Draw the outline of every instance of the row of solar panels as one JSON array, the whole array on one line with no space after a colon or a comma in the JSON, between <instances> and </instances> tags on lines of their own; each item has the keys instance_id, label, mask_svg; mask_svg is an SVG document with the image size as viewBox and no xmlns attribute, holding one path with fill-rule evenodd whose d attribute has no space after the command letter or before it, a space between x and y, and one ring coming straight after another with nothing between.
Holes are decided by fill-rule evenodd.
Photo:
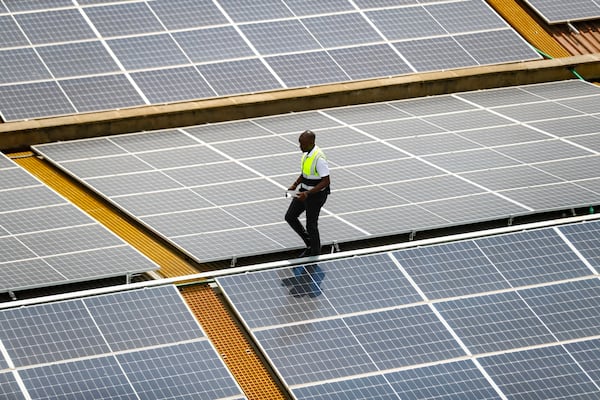
<instances>
[{"instance_id":1,"label":"row of solar panels","mask_svg":"<svg viewBox=\"0 0 600 400\"><path fill-rule=\"evenodd\" d=\"M301 267L254 272L216 278L219 286L278 374L298 399L365 398L421 399L425 398L528 399L568 398L593 399L600 395L600 221L586 222L405 249L392 252L322 262Z\"/></svg>"},{"instance_id":2,"label":"row of solar panels","mask_svg":"<svg viewBox=\"0 0 600 400\"><path fill-rule=\"evenodd\" d=\"M297 399L323 399L356 397L417 399L425 397L494 399L509 398L596 398L600 391L600 279L600 221L596 220L555 227L529 230L364 256L344 258L306 266L253 272L217 278L217 283L287 387ZM17 399L66 398L169 398L244 399L244 395L174 286L157 287L0 310L0 396Z\"/></svg>"},{"instance_id":3,"label":"row of solar panels","mask_svg":"<svg viewBox=\"0 0 600 400\"><path fill-rule=\"evenodd\" d=\"M174 286L160 287L44 304L0 311L0 345L3 350L0 354L0 398L13 400L28 399L161 399L188 398L241 400L246 398L214 347Z\"/></svg>"},{"instance_id":4,"label":"row of solar panels","mask_svg":"<svg viewBox=\"0 0 600 400\"><path fill-rule=\"evenodd\" d=\"M0 293L113 277L128 276L158 269L157 265L113 233L2 154L0 154Z\"/></svg>"},{"instance_id":5,"label":"row of solar panels","mask_svg":"<svg viewBox=\"0 0 600 400\"><path fill-rule=\"evenodd\" d=\"M16 4L6 4L13 13L0 16L0 116L6 121L36 118L272 90L399 75L403 74L536 59L541 57L482 0L407 2L338 1L334 2L286 1L251 2L231 0L191 2L187 0L169 1L153 0L74 8L70 2L60 2L42 11L16 12L33 6L27 1L21 8Z\"/></svg>"},{"instance_id":6,"label":"row of solar panels","mask_svg":"<svg viewBox=\"0 0 600 400\"><path fill-rule=\"evenodd\" d=\"M34 146L34 150L106 198L200 262L222 260L299 248L303 243L283 220L289 201L282 195L297 176L299 163L298 134L307 128L316 132L317 142L329 159L333 191L323 209L320 226L323 243L344 242L543 212L600 205L600 88L578 80L487 90L274 116L154 132L148 132Z\"/></svg>"}]
</instances>

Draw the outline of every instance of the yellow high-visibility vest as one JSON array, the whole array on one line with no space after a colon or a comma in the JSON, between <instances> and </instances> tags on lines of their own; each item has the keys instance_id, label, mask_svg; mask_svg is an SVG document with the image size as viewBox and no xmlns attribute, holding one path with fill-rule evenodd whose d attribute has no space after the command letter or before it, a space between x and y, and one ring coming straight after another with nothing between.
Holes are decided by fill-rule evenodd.
<instances>
[{"instance_id":1,"label":"yellow high-visibility vest","mask_svg":"<svg viewBox=\"0 0 600 400\"><path fill-rule=\"evenodd\" d=\"M309 156L309 153L304 154L302 158L301 164L302 176L303 177L302 182L305 188L309 189L317 185L321 179L317 171L317 163L320 158L326 159L325 155L319 147L315 146Z\"/></svg>"}]
</instances>

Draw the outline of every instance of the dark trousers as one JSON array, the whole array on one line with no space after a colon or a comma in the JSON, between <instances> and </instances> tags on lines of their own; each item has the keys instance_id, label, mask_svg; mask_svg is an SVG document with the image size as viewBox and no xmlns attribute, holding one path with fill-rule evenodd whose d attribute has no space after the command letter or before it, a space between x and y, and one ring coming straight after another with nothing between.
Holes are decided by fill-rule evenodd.
<instances>
[{"instance_id":1,"label":"dark trousers","mask_svg":"<svg viewBox=\"0 0 600 400\"><path fill-rule=\"evenodd\" d=\"M303 201L293 198L285 215L285 219L291 227L300 237L310 249L309 256L319 255L321 250L320 236L318 229L318 220L321 208L326 202L328 195L328 191L324 190L310 195ZM306 228L300 223L299 216L306 211Z\"/></svg>"}]
</instances>

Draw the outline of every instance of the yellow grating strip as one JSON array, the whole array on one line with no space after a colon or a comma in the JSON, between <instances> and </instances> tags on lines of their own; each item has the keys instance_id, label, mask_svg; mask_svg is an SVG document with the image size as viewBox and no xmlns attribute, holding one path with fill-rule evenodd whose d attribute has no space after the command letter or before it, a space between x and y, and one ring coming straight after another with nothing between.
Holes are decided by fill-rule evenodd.
<instances>
[{"instance_id":1,"label":"yellow grating strip","mask_svg":"<svg viewBox=\"0 0 600 400\"><path fill-rule=\"evenodd\" d=\"M522 36L535 47L554 58L571 56L571 54L558 43L543 27L538 24L532 16L528 14L524 8L526 5L521 6L517 0L487 0L490 5Z\"/></svg>"},{"instance_id":2,"label":"yellow grating strip","mask_svg":"<svg viewBox=\"0 0 600 400\"><path fill-rule=\"evenodd\" d=\"M280 388L251 345L247 338L233 319L228 310L214 290L207 285L195 285L182 288L181 293L203 328L246 395L249 400L268 400L287 399L285 392Z\"/></svg>"},{"instance_id":3,"label":"yellow grating strip","mask_svg":"<svg viewBox=\"0 0 600 400\"><path fill-rule=\"evenodd\" d=\"M191 265L181 256L168 248L158 240L132 224L87 190L75 184L68 178L31 153L16 153L7 155L18 164L74 204L126 241L160 266L159 273L165 277L175 277L197 273L199 271Z\"/></svg>"}]
</instances>

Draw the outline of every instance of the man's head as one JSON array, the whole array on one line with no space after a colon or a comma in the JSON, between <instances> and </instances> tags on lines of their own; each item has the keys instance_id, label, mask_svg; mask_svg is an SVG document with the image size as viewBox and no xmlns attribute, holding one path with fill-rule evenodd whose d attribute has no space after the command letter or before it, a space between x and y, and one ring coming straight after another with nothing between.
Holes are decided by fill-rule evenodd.
<instances>
[{"instance_id":1,"label":"man's head","mask_svg":"<svg viewBox=\"0 0 600 400\"><path fill-rule=\"evenodd\" d=\"M306 130L299 136L299 140L300 148L303 152L309 152L314 147L315 143L315 135L312 131L308 130Z\"/></svg>"}]
</instances>

